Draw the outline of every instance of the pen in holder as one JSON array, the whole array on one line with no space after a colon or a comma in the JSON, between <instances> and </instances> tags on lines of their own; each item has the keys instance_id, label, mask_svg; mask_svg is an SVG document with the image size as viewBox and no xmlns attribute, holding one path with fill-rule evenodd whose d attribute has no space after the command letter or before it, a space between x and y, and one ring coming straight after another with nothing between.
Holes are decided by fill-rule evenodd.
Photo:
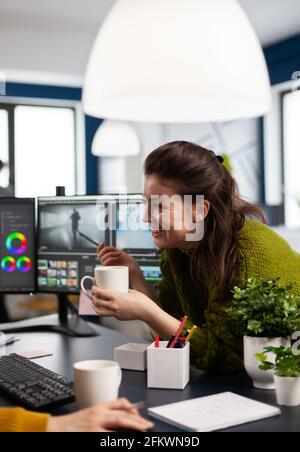
<instances>
[{"instance_id":1,"label":"pen in holder","mask_svg":"<svg viewBox=\"0 0 300 452\"><path fill-rule=\"evenodd\" d=\"M190 375L190 344L188 341L183 348L167 348L168 341L162 341L159 348L155 347L155 342L150 345L147 349L147 365L148 369L147 380L148 380L147 384L148 388L180 389L184 389L189 381Z\"/></svg>"}]
</instances>

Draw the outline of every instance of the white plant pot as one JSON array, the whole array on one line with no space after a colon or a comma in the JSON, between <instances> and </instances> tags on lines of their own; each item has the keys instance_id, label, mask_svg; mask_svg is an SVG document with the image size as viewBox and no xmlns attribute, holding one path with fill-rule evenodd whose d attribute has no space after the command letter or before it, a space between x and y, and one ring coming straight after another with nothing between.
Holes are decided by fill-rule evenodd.
<instances>
[{"instance_id":1,"label":"white plant pot","mask_svg":"<svg viewBox=\"0 0 300 452\"><path fill-rule=\"evenodd\" d=\"M300 377L282 377L275 375L274 376L276 391L276 396L278 404L280 405L292 407L300 405Z\"/></svg>"},{"instance_id":2,"label":"white plant pot","mask_svg":"<svg viewBox=\"0 0 300 452\"><path fill-rule=\"evenodd\" d=\"M275 390L274 375L274 371L263 371L259 369L260 364L256 357L256 353L262 353L265 347L280 347L282 346L287 347L291 347L291 340L284 338L260 338L244 336L244 364L246 371L252 380L255 388L266 390ZM268 361L275 363L275 356L272 354L268 354Z\"/></svg>"}]
</instances>

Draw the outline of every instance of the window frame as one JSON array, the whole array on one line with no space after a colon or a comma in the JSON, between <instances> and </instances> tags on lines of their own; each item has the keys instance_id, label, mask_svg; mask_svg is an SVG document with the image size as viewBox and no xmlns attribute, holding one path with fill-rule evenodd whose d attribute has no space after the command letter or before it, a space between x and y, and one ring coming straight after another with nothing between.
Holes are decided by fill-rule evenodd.
<instances>
[{"instance_id":1,"label":"window frame","mask_svg":"<svg viewBox=\"0 0 300 452\"><path fill-rule=\"evenodd\" d=\"M75 148L75 191L74 195L79 194L83 195L86 194L86 171L85 124L85 118L80 101L52 99L29 98L23 97L12 97L6 96L0 99L0 109L8 110L9 136L9 158L10 180L10 188L13 194L15 194L15 120L14 116L15 108L19 106L45 107L58 108L69 108L73 110L74 114L74 130L75 134L74 138Z\"/></svg>"},{"instance_id":2,"label":"window frame","mask_svg":"<svg viewBox=\"0 0 300 452\"><path fill-rule=\"evenodd\" d=\"M14 161L15 151L14 128L14 105L4 103L1 98L0 105L0 110L6 111L8 115L8 145L9 167L9 186L8 188L14 195L15 191L15 176L14 167L15 159Z\"/></svg>"}]
</instances>

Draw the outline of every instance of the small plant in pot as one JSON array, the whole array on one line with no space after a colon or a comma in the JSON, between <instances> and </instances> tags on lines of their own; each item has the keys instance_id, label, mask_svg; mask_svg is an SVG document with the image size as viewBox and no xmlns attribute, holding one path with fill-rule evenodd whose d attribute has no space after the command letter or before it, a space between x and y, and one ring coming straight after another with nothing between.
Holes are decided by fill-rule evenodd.
<instances>
[{"instance_id":1,"label":"small plant in pot","mask_svg":"<svg viewBox=\"0 0 300 452\"><path fill-rule=\"evenodd\" d=\"M260 369L267 372L273 371L274 375L276 394L278 404L286 406L300 406L300 354L298 351L291 348L277 347L266 347L263 353L259 353L255 356L261 364ZM275 357L275 363L268 361L268 357L272 353Z\"/></svg>"},{"instance_id":2,"label":"small plant in pot","mask_svg":"<svg viewBox=\"0 0 300 452\"><path fill-rule=\"evenodd\" d=\"M252 278L248 280L245 288L235 287L233 291L234 296L233 305L226 310L233 329L237 335L244 337L244 362L247 373L252 378L254 387L261 389L275 389L274 376L273 370L265 371L261 370L256 359L256 354L261 352L267 347L289 347L291 344L291 337L294 332L300 330L300 299L295 293L294 286L292 283L285 285L280 284L279 278Z\"/></svg>"}]
</instances>

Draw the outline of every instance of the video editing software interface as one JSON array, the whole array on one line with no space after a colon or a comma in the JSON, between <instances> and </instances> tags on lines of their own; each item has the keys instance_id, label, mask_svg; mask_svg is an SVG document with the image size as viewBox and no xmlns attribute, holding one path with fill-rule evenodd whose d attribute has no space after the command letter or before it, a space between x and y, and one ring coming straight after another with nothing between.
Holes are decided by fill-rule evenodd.
<instances>
[{"instance_id":1,"label":"video editing software interface","mask_svg":"<svg viewBox=\"0 0 300 452\"><path fill-rule=\"evenodd\" d=\"M96 248L100 242L109 243L109 231L104 227L107 223L107 203L100 197L85 196L79 197L70 197L39 198L38 203L38 287L41 292L79 293L81 278L86 275L93 275L95 266L99 264L96 254Z\"/></svg>"},{"instance_id":2,"label":"video editing software interface","mask_svg":"<svg viewBox=\"0 0 300 452\"><path fill-rule=\"evenodd\" d=\"M123 250L134 257L137 261L141 269L146 280L152 283L156 283L161 279L160 260L158 256L158 251L155 245L149 225L143 221L145 205L143 197L138 195L135 197L130 197L125 201L119 201L117 204L116 223L115 242L116 247Z\"/></svg>"},{"instance_id":3,"label":"video editing software interface","mask_svg":"<svg viewBox=\"0 0 300 452\"><path fill-rule=\"evenodd\" d=\"M0 293L26 293L35 292L36 288L36 266L35 243L35 199L30 199L0 198Z\"/></svg>"},{"instance_id":4,"label":"video editing software interface","mask_svg":"<svg viewBox=\"0 0 300 452\"><path fill-rule=\"evenodd\" d=\"M159 261L150 228L143 221L144 202L142 196L119 197L115 196L97 196L38 198L38 287L41 292L80 293L80 282L83 276L88 275L93 276L95 266L100 265L95 251L100 242L119 248L131 255L137 260L145 277L149 282L154 283L160 280L161 276Z\"/></svg>"}]
</instances>

